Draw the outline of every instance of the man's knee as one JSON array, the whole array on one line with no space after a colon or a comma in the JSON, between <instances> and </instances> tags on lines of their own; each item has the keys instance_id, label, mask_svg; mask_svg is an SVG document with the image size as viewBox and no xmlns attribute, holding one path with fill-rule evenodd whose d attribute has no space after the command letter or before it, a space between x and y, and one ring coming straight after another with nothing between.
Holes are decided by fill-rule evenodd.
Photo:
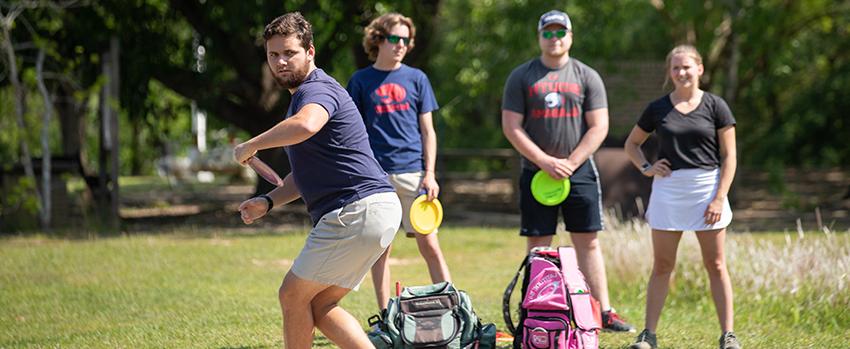
<instances>
[{"instance_id":1,"label":"man's knee","mask_svg":"<svg viewBox=\"0 0 850 349\"><path fill-rule=\"evenodd\" d=\"M529 250L535 247L550 247L553 237L553 235L546 236L527 236L527 246Z\"/></svg>"},{"instance_id":2,"label":"man's knee","mask_svg":"<svg viewBox=\"0 0 850 349\"><path fill-rule=\"evenodd\" d=\"M311 310L314 320L314 321L318 322L333 309L339 305L338 301L326 302L319 302L315 300L310 303Z\"/></svg>"},{"instance_id":3,"label":"man's knee","mask_svg":"<svg viewBox=\"0 0 850 349\"><path fill-rule=\"evenodd\" d=\"M338 307L339 303L344 296L347 295L350 290L337 287L331 287L316 295L310 302L310 307L314 317L318 321L334 308Z\"/></svg>"},{"instance_id":4,"label":"man's knee","mask_svg":"<svg viewBox=\"0 0 850 349\"><path fill-rule=\"evenodd\" d=\"M303 287L299 287L296 277L292 274L287 274L278 290L278 294L280 305L285 309L301 306L309 304L312 297Z\"/></svg>"},{"instance_id":5,"label":"man's knee","mask_svg":"<svg viewBox=\"0 0 850 349\"><path fill-rule=\"evenodd\" d=\"M298 303L298 292L292 287L284 284L279 287L278 294L280 305L284 308L289 308L294 305Z\"/></svg>"},{"instance_id":6,"label":"man's knee","mask_svg":"<svg viewBox=\"0 0 850 349\"><path fill-rule=\"evenodd\" d=\"M436 236L432 237L428 236L423 238L418 244L418 248L421 255L427 260L432 260L437 258L440 254L440 249L438 240L436 240Z\"/></svg>"},{"instance_id":7,"label":"man's knee","mask_svg":"<svg viewBox=\"0 0 850 349\"><path fill-rule=\"evenodd\" d=\"M597 233L571 233L571 239L577 250L584 251L590 251L599 249L600 247L599 241L597 237Z\"/></svg>"}]
</instances>

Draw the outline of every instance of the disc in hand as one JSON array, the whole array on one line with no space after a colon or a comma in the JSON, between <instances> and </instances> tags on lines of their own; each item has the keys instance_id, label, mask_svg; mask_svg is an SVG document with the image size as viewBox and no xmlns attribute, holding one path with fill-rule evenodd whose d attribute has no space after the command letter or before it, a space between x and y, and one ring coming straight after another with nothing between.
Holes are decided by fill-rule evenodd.
<instances>
[{"instance_id":1,"label":"disc in hand","mask_svg":"<svg viewBox=\"0 0 850 349\"><path fill-rule=\"evenodd\" d=\"M255 156L248 159L247 163L256 173L262 177L267 181L272 184L279 187L283 185L283 181L280 177L272 168Z\"/></svg>"}]
</instances>

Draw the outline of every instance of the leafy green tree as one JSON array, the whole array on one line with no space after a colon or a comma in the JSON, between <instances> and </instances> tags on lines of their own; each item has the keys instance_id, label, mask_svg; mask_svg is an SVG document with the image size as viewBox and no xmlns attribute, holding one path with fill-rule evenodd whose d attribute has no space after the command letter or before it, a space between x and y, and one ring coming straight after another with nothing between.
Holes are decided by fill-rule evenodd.
<instances>
[{"instance_id":1,"label":"leafy green tree","mask_svg":"<svg viewBox=\"0 0 850 349\"><path fill-rule=\"evenodd\" d=\"M117 35L121 43L121 95L125 164L125 173L147 172L163 143L186 135L189 100L213 116L213 127L229 127L254 136L280 121L288 104L288 94L276 87L265 66L261 35L264 24L284 12L299 10L314 24L317 64L344 84L354 70L370 64L361 47L362 29L373 17L394 10L413 17L418 29L417 45L405 62L428 72L442 107L436 117L441 147L507 147L500 130L500 107L503 82L515 66L539 54L534 31L539 14L555 7L571 14L576 34L572 54L594 67L629 60L660 60L675 43L694 43L706 57L705 87L729 100L739 120L741 162L762 165L777 161L791 164L840 166L850 162L850 150L842 143L850 131L840 116L847 100L850 3L823 0L705 1L634 0L582 2L519 0L390 2L370 0L340 1L330 0L278 2L225 2L178 0L105 0L81 3L58 12L40 8L22 13L27 25L12 28L12 37L37 37L47 49L46 69L55 72L47 87L56 93L56 110L60 120L62 152L73 155L92 148L97 117L96 94L101 84L101 54L107 50L110 38ZM282 173L289 164L278 149L260 154Z\"/></svg>"}]
</instances>

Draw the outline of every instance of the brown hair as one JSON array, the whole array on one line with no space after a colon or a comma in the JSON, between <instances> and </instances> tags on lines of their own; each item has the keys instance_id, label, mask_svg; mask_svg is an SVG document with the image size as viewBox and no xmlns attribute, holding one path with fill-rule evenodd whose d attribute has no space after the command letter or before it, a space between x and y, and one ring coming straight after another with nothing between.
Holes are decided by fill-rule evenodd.
<instances>
[{"instance_id":1,"label":"brown hair","mask_svg":"<svg viewBox=\"0 0 850 349\"><path fill-rule=\"evenodd\" d=\"M378 53L378 47L388 34L392 27L398 24L404 25L408 27L410 32L410 44L407 46L408 50L412 50L414 46L415 31L415 27L411 19L398 13L387 13L373 20L364 30L364 36L362 44L366 53L368 54L370 60L376 60Z\"/></svg>"},{"instance_id":2,"label":"brown hair","mask_svg":"<svg viewBox=\"0 0 850 349\"><path fill-rule=\"evenodd\" d=\"M307 51L313 42L312 25L298 12L291 12L280 16L275 19L264 28L263 37L266 41L277 35L285 37L290 35L294 35L301 41L302 47Z\"/></svg>"},{"instance_id":3,"label":"brown hair","mask_svg":"<svg viewBox=\"0 0 850 349\"><path fill-rule=\"evenodd\" d=\"M685 54L692 58L697 64L702 65L703 61L702 57L698 51L694 46L687 44L682 44L675 47L670 51L666 57L666 62L665 81L663 87L666 89L669 83L671 83L670 75L671 63L673 56L680 54Z\"/></svg>"}]
</instances>

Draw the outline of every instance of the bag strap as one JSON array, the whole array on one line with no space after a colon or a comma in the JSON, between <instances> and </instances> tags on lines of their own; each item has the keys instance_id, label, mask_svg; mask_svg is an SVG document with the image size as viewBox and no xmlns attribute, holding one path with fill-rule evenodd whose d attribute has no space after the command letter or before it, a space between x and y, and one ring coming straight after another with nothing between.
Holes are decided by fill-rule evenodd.
<instances>
[{"instance_id":1,"label":"bag strap","mask_svg":"<svg viewBox=\"0 0 850 349\"><path fill-rule=\"evenodd\" d=\"M516 328L513 323L511 318L510 307L510 301L512 294L520 275L521 275L530 257L527 256L522 262L519 267L516 273L508 285L503 295L502 310L504 320L508 330L510 333L516 335Z\"/></svg>"},{"instance_id":2,"label":"bag strap","mask_svg":"<svg viewBox=\"0 0 850 349\"><path fill-rule=\"evenodd\" d=\"M370 327L381 324L381 323L383 320L380 315L374 314L376 315L373 315L367 319L367 322Z\"/></svg>"},{"instance_id":3,"label":"bag strap","mask_svg":"<svg viewBox=\"0 0 850 349\"><path fill-rule=\"evenodd\" d=\"M567 300L571 310L571 317L576 326L584 330L601 329L601 324L595 320L592 301L592 290L590 290L585 278L578 266L575 249L571 247L559 247L559 254L562 273L564 276L566 287L568 294Z\"/></svg>"}]
</instances>

